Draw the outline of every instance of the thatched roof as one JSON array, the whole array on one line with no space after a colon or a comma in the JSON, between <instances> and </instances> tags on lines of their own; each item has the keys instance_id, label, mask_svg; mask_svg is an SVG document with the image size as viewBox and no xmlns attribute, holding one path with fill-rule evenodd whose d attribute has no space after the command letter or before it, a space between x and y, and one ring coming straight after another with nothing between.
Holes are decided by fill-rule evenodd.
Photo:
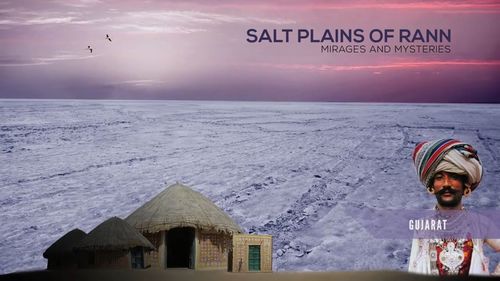
<instances>
[{"instance_id":1,"label":"thatched roof","mask_svg":"<svg viewBox=\"0 0 500 281\"><path fill-rule=\"evenodd\" d=\"M200 229L217 231L229 233L242 233L241 229L224 211L219 208L210 200L200 193L195 191L188 187L180 184L175 184L170 186L148 202L139 208L126 218L126 221L140 231L145 232L153 233L178 227L192 227Z\"/></svg>"},{"instance_id":2,"label":"thatched roof","mask_svg":"<svg viewBox=\"0 0 500 281\"><path fill-rule=\"evenodd\" d=\"M139 246L151 249L154 249L154 246L139 232L125 221L117 217L112 217L99 225L90 232L75 248L79 250L127 250Z\"/></svg>"},{"instance_id":3,"label":"thatched roof","mask_svg":"<svg viewBox=\"0 0 500 281\"><path fill-rule=\"evenodd\" d=\"M48 259L57 256L67 255L73 253L73 247L83 240L87 235L85 232L79 229L75 228L60 238L56 241L43 253L43 257Z\"/></svg>"}]
</instances>

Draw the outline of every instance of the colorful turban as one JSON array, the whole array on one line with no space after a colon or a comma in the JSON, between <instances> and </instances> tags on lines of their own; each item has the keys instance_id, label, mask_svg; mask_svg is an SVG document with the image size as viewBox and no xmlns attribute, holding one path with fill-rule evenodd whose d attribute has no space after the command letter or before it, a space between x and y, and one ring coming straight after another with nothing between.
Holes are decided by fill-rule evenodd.
<instances>
[{"instance_id":1,"label":"colorful turban","mask_svg":"<svg viewBox=\"0 0 500 281\"><path fill-rule=\"evenodd\" d=\"M467 176L466 186L473 190L478 186L482 178L482 166L475 149L470 145L454 139L442 139L433 141L419 143L415 148L412 155L415 166L419 177L422 183L428 188L432 183L431 181L436 173L441 172L449 172Z\"/></svg>"}]
</instances>

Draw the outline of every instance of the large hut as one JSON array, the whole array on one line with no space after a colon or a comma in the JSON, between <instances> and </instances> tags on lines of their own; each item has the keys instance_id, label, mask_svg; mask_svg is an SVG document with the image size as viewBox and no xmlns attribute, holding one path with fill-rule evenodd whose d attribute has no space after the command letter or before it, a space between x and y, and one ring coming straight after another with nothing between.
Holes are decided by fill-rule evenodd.
<instances>
[{"instance_id":1,"label":"large hut","mask_svg":"<svg viewBox=\"0 0 500 281\"><path fill-rule=\"evenodd\" d=\"M83 231L76 228L67 233L56 241L43 253L43 257L48 260L47 269L51 270L56 269L76 269L78 264L76 255L73 248L85 238L87 234Z\"/></svg>"},{"instance_id":2,"label":"large hut","mask_svg":"<svg viewBox=\"0 0 500 281\"><path fill-rule=\"evenodd\" d=\"M232 242L232 234L242 233L241 228L223 211L207 198L201 194L184 185L174 184L163 191L144 205L139 208L126 218L127 222L141 232L158 249L146 255L146 260L154 267L163 269L170 268L215 269L228 270L228 255Z\"/></svg>"},{"instance_id":3,"label":"large hut","mask_svg":"<svg viewBox=\"0 0 500 281\"><path fill-rule=\"evenodd\" d=\"M95 228L75 247L79 260L79 268L140 268L149 267L144 262L144 253L154 249L154 246L138 231L123 220L117 217L112 217L99 225Z\"/></svg>"}]
</instances>

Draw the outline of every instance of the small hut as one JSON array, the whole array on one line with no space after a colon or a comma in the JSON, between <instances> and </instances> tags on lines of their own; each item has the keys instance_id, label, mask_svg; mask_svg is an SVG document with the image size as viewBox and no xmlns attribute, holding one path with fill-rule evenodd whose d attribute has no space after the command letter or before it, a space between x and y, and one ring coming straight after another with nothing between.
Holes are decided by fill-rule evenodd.
<instances>
[{"instance_id":1,"label":"small hut","mask_svg":"<svg viewBox=\"0 0 500 281\"><path fill-rule=\"evenodd\" d=\"M229 270L233 272L272 272L272 235L235 234L233 237L233 245L230 254L230 261Z\"/></svg>"},{"instance_id":2,"label":"small hut","mask_svg":"<svg viewBox=\"0 0 500 281\"><path fill-rule=\"evenodd\" d=\"M163 269L170 268L211 269L228 270L228 255L232 242L232 234L243 232L240 228L229 216L206 197L186 186L179 184L174 184L143 205L126 218L127 222L141 232L158 250L153 252L145 258L150 262L152 267Z\"/></svg>"},{"instance_id":3,"label":"small hut","mask_svg":"<svg viewBox=\"0 0 500 281\"><path fill-rule=\"evenodd\" d=\"M43 253L43 257L48 260L47 269L51 270L56 269L76 269L78 264L76 255L73 248L85 238L87 234L81 230L76 228L67 233L55 242Z\"/></svg>"},{"instance_id":4,"label":"small hut","mask_svg":"<svg viewBox=\"0 0 500 281\"><path fill-rule=\"evenodd\" d=\"M154 249L154 246L140 233L126 222L118 217L112 217L99 225L95 228L75 247L79 260L79 268L144 268L144 253Z\"/></svg>"}]
</instances>

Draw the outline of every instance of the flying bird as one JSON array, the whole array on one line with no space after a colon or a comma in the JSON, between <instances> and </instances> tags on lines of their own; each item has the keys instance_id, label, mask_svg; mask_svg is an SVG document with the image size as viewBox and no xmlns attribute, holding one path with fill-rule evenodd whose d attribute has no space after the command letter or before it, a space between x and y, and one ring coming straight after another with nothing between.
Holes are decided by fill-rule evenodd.
<instances>
[{"instance_id":1,"label":"flying bird","mask_svg":"<svg viewBox=\"0 0 500 281\"><path fill-rule=\"evenodd\" d=\"M111 43L112 41L108 34L106 34L106 39L110 41Z\"/></svg>"},{"instance_id":2,"label":"flying bird","mask_svg":"<svg viewBox=\"0 0 500 281\"><path fill-rule=\"evenodd\" d=\"M93 50L90 45L86 48L90 51L90 52L91 54Z\"/></svg>"}]
</instances>

